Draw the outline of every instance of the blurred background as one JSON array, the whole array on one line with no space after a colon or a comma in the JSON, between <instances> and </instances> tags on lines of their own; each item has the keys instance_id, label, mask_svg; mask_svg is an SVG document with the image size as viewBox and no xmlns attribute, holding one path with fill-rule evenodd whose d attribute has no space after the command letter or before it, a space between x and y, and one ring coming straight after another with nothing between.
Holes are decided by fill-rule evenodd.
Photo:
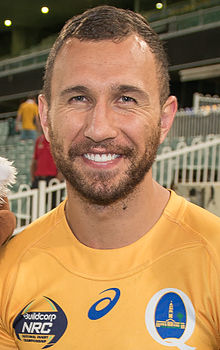
<instances>
[{"instance_id":1,"label":"blurred background","mask_svg":"<svg viewBox=\"0 0 220 350\"><path fill-rule=\"evenodd\" d=\"M183 1L167 0L158 1L152 0L83 0L79 1L65 0L36 0L32 1L26 0L9 0L0 2L0 112L7 112L16 109L21 97L25 97L28 91L41 90L43 67L47 57L48 51L66 20L88 8L98 5L107 4L137 11L144 15L164 42L169 56L171 81L171 90L178 98L180 108L191 107L194 92L213 95L220 94L220 47L219 43L220 25L220 0L187 0ZM7 58L15 58L11 61Z\"/></svg>"}]
</instances>

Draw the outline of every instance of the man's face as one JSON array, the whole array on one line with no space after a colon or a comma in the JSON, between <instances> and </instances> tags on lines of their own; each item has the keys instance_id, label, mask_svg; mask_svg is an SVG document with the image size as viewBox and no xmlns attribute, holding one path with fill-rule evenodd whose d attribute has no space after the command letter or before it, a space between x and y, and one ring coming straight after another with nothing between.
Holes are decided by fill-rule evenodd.
<instances>
[{"instance_id":1,"label":"man's face","mask_svg":"<svg viewBox=\"0 0 220 350\"><path fill-rule=\"evenodd\" d=\"M80 41L76 39L72 39L65 43L57 56L54 67L51 86L51 103L46 122L43 122L47 137L50 141L53 155L58 167L71 186L84 198L95 204L107 205L127 196L147 176L155 158L161 135L160 121L161 111L159 100L159 89L154 58L146 43L137 36L133 35L118 44L107 40L98 42Z\"/></svg>"}]
</instances>

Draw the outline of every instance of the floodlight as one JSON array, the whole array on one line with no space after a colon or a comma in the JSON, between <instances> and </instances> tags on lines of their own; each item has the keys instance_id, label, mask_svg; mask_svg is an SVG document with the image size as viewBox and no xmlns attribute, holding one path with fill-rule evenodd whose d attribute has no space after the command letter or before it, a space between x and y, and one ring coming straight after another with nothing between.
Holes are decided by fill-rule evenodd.
<instances>
[{"instance_id":1,"label":"floodlight","mask_svg":"<svg viewBox=\"0 0 220 350\"><path fill-rule=\"evenodd\" d=\"M10 27L12 25L12 21L10 19L6 19L4 22L4 24L6 27Z\"/></svg>"},{"instance_id":2,"label":"floodlight","mask_svg":"<svg viewBox=\"0 0 220 350\"><path fill-rule=\"evenodd\" d=\"M159 2L157 4L156 2L156 7L159 11L160 10L163 8L163 3Z\"/></svg>"},{"instance_id":3,"label":"floodlight","mask_svg":"<svg viewBox=\"0 0 220 350\"><path fill-rule=\"evenodd\" d=\"M41 11L43 14L47 14L49 12L49 8L47 6L43 6L41 9Z\"/></svg>"}]
</instances>

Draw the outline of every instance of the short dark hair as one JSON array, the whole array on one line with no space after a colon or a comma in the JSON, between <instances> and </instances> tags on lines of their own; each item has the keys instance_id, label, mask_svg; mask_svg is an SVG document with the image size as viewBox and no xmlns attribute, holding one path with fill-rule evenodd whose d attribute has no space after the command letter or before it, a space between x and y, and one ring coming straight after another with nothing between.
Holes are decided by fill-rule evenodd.
<instances>
[{"instance_id":1,"label":"short dark hair","mask_svg":"<svg viewBox=\"0 0 220 350\"><path fill-rule=\"evenodd\" d=\"M76 38L82 41L92 41L111 40L117 42L121 41L133 34L139 35L148 45L156 60L158 80L160 88L160 102L162 106L168 97L170 92L169 85L168 62L166 53L158 36L150 26L144 17L139 14L129 10L126 10L110 6L99 6L88 10L81 14L74 17L67 21L56 40L52 48L48 57L45 69L43 92L49 105L50 105L51 91L51 83L54 64L56 58L59 51L68 38Z\"/></svg>"}]
</instances>

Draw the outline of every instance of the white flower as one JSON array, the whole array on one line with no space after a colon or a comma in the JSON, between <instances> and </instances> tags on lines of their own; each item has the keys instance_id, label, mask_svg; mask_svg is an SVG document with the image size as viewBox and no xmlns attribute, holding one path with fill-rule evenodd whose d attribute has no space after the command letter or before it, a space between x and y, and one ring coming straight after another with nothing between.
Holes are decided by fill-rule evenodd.
<instances>
[{"instance_id":1,"label":"white flower","mask_svg":"<svg viewBox=\"0 0 220 350\"><path fill-rule=\"evenodd\" d=\"M17 172L14 166L12 166L12 162L6 159L7 158L0 157L0 204L2 201L2 197L6 196L7 194L7 186L10 186L15 183L15 180Z\"/></svg>"}]
</instances>

